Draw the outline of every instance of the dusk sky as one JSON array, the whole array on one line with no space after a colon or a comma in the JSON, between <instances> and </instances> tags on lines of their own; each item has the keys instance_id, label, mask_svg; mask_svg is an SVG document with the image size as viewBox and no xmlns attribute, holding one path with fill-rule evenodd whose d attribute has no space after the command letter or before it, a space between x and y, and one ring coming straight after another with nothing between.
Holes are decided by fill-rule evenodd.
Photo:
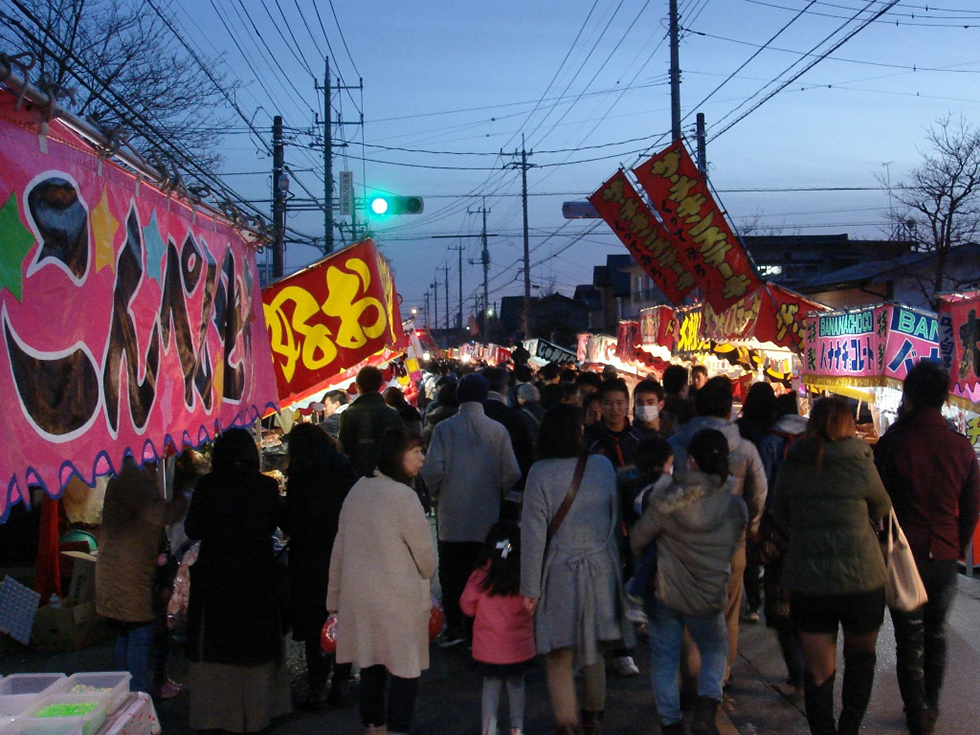
<instances>
[{"instance_id":1,"label":"dusk sky","mask_svg":"<svg viewBox=\"0 0 980 735\"><path fill-rule=\"evenodd\" d=\"M334 91L333 108L347 124L364 117L364 127L334 126L334 139L350 142L336 151L333 169L353 171L358 197L367 189L424 196L425 214L371 222L377 241L394 267L404 312L423 303L425 291L449 267L451 313L457 310L457 245L464 245L463 297L467 316L483 283L479 255L480 207L486 206L491 257L490 300L523 293L520 171L510 167L524 137L529 155L531 270L535 294L572 293L576 284L591 282L593 267L625 249L601 220L563 220L561 202L585 198L621 166L631 167L670 143L668 0L435 2L267 0L169 0L179 28L193 48L223 56L219 67L242 85L237 102L270 141L272 117L280 113L291 133L285 160L296 176L290 190L298 197L323 194L323 153L312 148L315 114L324 104L313 84L323 82L324 56L331 56L332 82L364 89ZM901 0L876 20L867 21L893 3L880 0L680 0L683 126L692 143L696 112L706 114L710 181L736 229L752 225L767 233L837 234L871 238L885 237L890 194L878 178L897 185L921 160L926 128L947 113L977 124L980 110L980 7L975 0ZM227 182L247 199L269 199L272 161L241 119L222 142ZM323 214L297 211L289 215L289 227L312 236L323 236ZM287 272L318 259L317 249L293 244L287 249ZM440 323L444 320L444 289L440 284Z\"/></svg>"}]
</instances>

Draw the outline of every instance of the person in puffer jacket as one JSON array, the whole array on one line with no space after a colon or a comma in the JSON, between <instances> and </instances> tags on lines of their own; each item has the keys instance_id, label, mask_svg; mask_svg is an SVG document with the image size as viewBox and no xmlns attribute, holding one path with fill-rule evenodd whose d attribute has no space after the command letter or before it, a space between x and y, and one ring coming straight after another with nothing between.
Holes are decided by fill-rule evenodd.
<instances>
[{"instance_id":1,"label":"person in puffer jacket","mask_svg":"<svg viewBox=\"0 0 980 735\"><path fill-rule=\"evenodd\" d=\"M653 692L664 735L681 735L684 731L677 678L680 664L682 631L687 628L701 653L701 665L698 680L698 699L691 735L717 735L715 720L727 666L728 634L724 615L733 552L749 523L746 503L732 492L729 471L729 444L723 432L706 428L692 437L688 446L688 471L664 476L654 485L648 506L629 536L633 554L641 554L650 543L657 543L657 566L654 587L647 599L648 628L650 635Z\"/></svg>"}]
</instances>

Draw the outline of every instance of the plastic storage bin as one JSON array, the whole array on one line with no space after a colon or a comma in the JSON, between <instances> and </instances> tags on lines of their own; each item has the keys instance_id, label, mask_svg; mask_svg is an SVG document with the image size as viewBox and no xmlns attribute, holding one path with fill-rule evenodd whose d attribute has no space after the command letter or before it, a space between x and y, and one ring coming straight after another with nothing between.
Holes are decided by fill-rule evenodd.
<instances>
[{"instance_id":1,"label":"plastic storage bin","mask_svg":"<svg viewBox=\"0 0 980 735\"><path fill-rule=\"evenodd\" d=\"M50 692L56 691L60 682L66 681L67 677L61 673L13 674L0 680L0 726L13 717L19 716L25 712L43 695Z\"/></svg>"},{"instance_id":2,"label":"plastic storage bin","mask_svg":"<svg viewBox=\"0 0 980 735\"><path fill-rule=\"evenodd\" d=\"M72 694L64 693L46 694L27 711L4 730L4 735L94 735L106 720L105 693ZM84 714L72 716L62 716L46 717L38 715L50 707L67 704L82 704L95 703L94 707Z\"/></svg>"},{"instance_id":3,"label":"plastic storage bin","mask_svg":"<svg viewBox=\"0 0 980 735\"><path fill-rule=\"evenodd\" d=\"M70 694L82 694L91 693L84 688L89 687L97 694L105 695L106 716L112 715L125 701L130 692L131 672L81 672L72 675L59 684L58 690Z\"/></svg>"}]
</instances>

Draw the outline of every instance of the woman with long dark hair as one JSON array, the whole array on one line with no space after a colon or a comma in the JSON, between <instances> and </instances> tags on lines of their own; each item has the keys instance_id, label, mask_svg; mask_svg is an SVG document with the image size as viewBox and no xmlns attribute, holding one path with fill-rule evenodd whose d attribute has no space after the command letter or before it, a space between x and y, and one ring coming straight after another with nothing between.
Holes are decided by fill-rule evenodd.
<instances>
[{"instance_id":1,"label":"woman with long dark hair","mask_svg":"<svg viewBox=\"0 0 980 735\"><path fill-rule=\"evenodd\" d=\"M545 655L546 677L558 733L601 732L605 703L606 686L603 650L633 645L633 628L626 616L627 604L621 573L617 536L620 520L615 471L606 456L584 454L581 409L576 405L560 404L547 410L542 420L537 449L539 459L528 473L522 518L521 590L529 609L536 612L535 625L537 650ZM581 670L583 689L582 713L580 719L575 688L575 669ZM570 492L577 476L577 492ZM559 511L570 497L563 515Z\"/></svg>"},{"instance_id":2,"label":"woman with long dark hair","mask_svg":"<svg viewBox=\"0 0 980 735\"><path fill-rule=\"evenodd\" d=\"M307 668L308 693L302 707L313 710L324 701L324 690L332 663L320 648L320 633L327 617L324 601L327 593L330 559L342 506L350 489L358 479L348 459L338 451L334 439L316 424L303 423L295 425L288 435L287 491L282 529L289 535L288 567L290 620L294 640L304 642ZM334 665L330 691L326 699L328 706L340 705L346 697L351 665Z\"/></svg>"},{"instance_id":3,"label":"woman with long dark hair","mask_svg":"<svg viewBox=\"0 0 980 735\"><path fill-rule=\"evenodd\" d=\"M853 735L858 732L872 691L876 661L875 645L884 614L886 569L874 525L889 512L891 504L874 464L870 446L855 436L855 424L847 402L837 397L819 399L813 407L804 438L793 443L778 470L773 503L774 521L789 531L789 544L783 569L783 583L791 595L790 614L800 633L805 661L804 698L807 717L812 735ZM836 674L836 643L839 626L844 631L844 669L841 716L834 722L834 682Z\"/></svg>"},{"instance_id":4,"label":"woman with long dark hair","mask_svg":"<svg viewBox=\"0 0 980 735\"><path fill-rule=\"evenodd\" d=\"M290 690L276 580L276 565L271 538L279 523L281 508L277 482L259 473L259 453L251 433L237 427L224 432L213 445L212 472L199 479L185 523L186 536L201 542L198 558L191 570L186 651L190 664L190 725L199 730L219 729L234 732L254 732L265 728L272 718L291 711Z\"/></svg>"},{"instance_id":5,"label":"woman with long dark hair","mask_svg":"<svg viewBox=\"0 0 980 735\"><path fill-rule=\"evenodd\" d=\"M431 528L411 484L424 463L421 436L405 428L395 427L387 429L380 440L377 470L373 476L361 478L351 490L343 506L331 557L327 609L337 614L337 663L356 663L361 667L360 706L361 717L367 733L409 733L420 671L428 669L428 624L431 608L429 582L435 571L436 560ZM390 678L390 693L384 693Z\"/></svg>"}]
</instances>

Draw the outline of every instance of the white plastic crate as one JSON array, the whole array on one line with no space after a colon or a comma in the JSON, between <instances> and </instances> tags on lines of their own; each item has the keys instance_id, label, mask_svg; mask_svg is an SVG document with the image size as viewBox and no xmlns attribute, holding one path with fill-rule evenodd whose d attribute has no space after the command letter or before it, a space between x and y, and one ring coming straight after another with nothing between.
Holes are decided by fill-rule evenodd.
<instances>
[{"instance_id":1,"label":"white plastic crate","mask_svg":"<svg viewBox=\"0 0 980 735\"><path fill-rule=\"evenodd\" d=\"M3 735L95 735L106 720L106 694L97 693L79 694L55 693L44 695L26 712L5 729ZM80 704L93 702L95 706L90 711L82 715L45 717L38 715L44 712L46 708L66 704Z\"/></svg>"},{"instance_id":2,"label":"white plastic crate","mask_svg":"<svg viewBox=\"0 0 980 735\"><path fill-rule=\"evenodd\" d=\"M60 682L66 681L67 677L61 673L43 673L39 674L13 674L0 680L0 726L6 718L19 716L25 712L43 695L49 692L56 691Z\"/></svg>"},{"instance_id":3,"label":"white plastic crate","mask_svg":"<svg viewBox=\"0 0 980 735\"><path fill-rule=\"evenodd\" d=\"M128 672L79 672L68 677L65 681L60 683L58 689L68 694L84 694L90 692L82 688L90 688L97 694L105 695L106 716L111 715L124 703L130 692L129 686L132 675Z\"/></svg>"}]
</instances>

